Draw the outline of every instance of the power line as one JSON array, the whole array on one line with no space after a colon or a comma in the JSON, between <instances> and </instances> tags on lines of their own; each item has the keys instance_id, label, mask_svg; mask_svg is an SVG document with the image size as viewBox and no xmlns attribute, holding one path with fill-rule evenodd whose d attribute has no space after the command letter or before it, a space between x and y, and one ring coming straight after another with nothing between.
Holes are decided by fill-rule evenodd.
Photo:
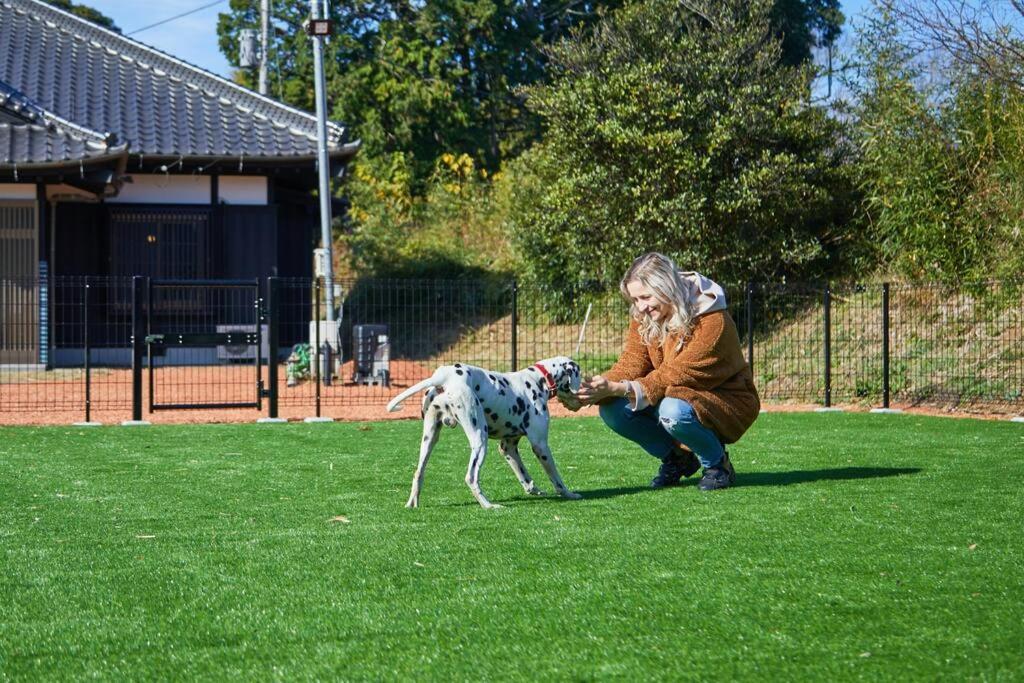
<instances>
[{"instance_id":1,"label":"power line","mask_svg":"<svg viewBox=\"0 0 1024 683\"><path fill-rule=\"evenodd\" d=\"M222 3L227 0L214 0L214 1L183 13L173 16L152 24L134 30L123 35L129 36L181 18L197 12L201 11Z\"/></svg>"}]
</instances>

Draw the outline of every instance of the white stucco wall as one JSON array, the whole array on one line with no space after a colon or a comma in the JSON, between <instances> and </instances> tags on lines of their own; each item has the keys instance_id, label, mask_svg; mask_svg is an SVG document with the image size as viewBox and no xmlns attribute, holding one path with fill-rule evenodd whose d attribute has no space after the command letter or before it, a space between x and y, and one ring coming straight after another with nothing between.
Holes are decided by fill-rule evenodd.
<instances>
[{"instance_id":1,"label":"white stucco wall","mask_svg":"<svg viewBox=\"0 0 1024 683\"><path fill-rule=\"evenodd\" d=\"M266 205L268 201L268 178L261 176L219 176L218 189L219 200L227 204L246 205Z\"/></svg>"},{"instance_id":2,"label":"white stucco wall","mask_svg":"<svg viewBox=\"0 0 1024 683\"><path fill-rule=\"evenodd\" d=\"M125 182L118 196L105 199L107 203L174 204L210 204L211 180L209 176L195 175L167 175L157 174L131 174L132 182ZM221 176L218 182L219 200L227 204L244 205L266 205L268 201L268 179L263 176ZM0 183L0 200L36 200L36 185L27 183ZM62 200L96 200L95 196L68 185L47 185L47 198Z\"/></svg>"},{"instance_id":3,"label":"white stucco wall","mask_svg":"<svg viewBox=\"0 0 1024 683\"><path fill-rule=\"evenodd\" d=\"M170 175L159 173L151 174L134 174L129 176L133 182L125 182L118 196L105 200L109 203L197 204L209 204L211 199L210 192L210 176L192 175Z\"/></svg>"}]
</instances>

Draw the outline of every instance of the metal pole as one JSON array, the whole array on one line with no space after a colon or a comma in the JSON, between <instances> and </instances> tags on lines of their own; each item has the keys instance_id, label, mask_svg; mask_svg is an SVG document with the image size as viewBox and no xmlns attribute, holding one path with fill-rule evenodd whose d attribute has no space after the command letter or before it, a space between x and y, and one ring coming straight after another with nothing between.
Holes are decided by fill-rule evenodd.
<instances>
[{"instance_id":1,"label":"metal pole","mask_svg":"<svg viewBox=\"0 0 1024 683\"><path fill-rule=\"evenodd\" d=\"M825 408L831 407L831 314L831 298L830 285L826 283L824 294L824 359L825 369L824 380L825 384L824 388L825 392L824 403Z\"/></svg>"},{"instance_id":2,"label":"metal pole","mask_svg":"<svg viewBox=\"0 0 1024 683\"><path fill-rule=\"evenodd\" d=\"M746 317L747 339L747 356L748 364L753 374L753 355L754 351L753 332L753 298L754 284L748 281L746 289Z\"/></svg>"},{"instance_id":3,"label":"metal pole","mask_svg":"<svg viewBox=\"0 0 1024 683\"><path fill-rule=\"evenodd\" d=\"M883 284L882 298L883 314L882 324L883 328L882 350L883 356L883 408L888 409L890 405L890 304L889 298L890 294L890 284L887 282Z\"/></svg>"},{"instance_id":4,"label":"metal pole","mask_svg":"<svg viewBox=\"0 0 1024 683\"><path fill-rule=\"evenodd\" d=\"M148 383L148 413L152 414L155 410L154 406L155 386L153 357L152 354L152 345L146 344L146 360ZM153 311L153 289L150 285L151 283L147 281L146 292L147 302L146 311ZM148 335L152 333L150 322L151 316L147 316L146 334Z\"/></svg>"},{"instance_id":5,"label":"metal pole","mask_svg":"<svg viewBox=\"0 0 1024 683\"><path fill-rule=\"evenodd\" d=\"M314 342L315 345L313 357L315 360L314 365L315 393L315 417L321 417L321 409L320 368L322 361L323 350L320 343L320 330L321 326L320 315L321 281L318 277L315 281L314 308L314 319L315 323Z\"/></svg>"},{"instance_id":6,"label":"metal pole","mask_svg":"<svg viewBox=\"0 0 1024 683\"><path fill-rule=\"evenodd\" d=\"M511 318L511 366L510 371L515 372L518 366L517 353L518 299L518 286L517 281L513 280L512 287Z\"/></svg>"},{"instance_id":7,"label":"metal pole","mask_svg":"<svg viewBox=\"0 0 1024 683\"><path fill-rule=\"evenodd\" d=\"M263 359L262 352L262 346L263 340L262 333L262 329L264 318L264 300L260 295L261 289L258 277L254 282L254 290L255 296L254 309L256 340L255 362L256 376L256 382L257 410L262 410L263 389L262 368Z\"/></svg>"},{"instance_id":8,"label":"metal pole","mask_svg":"<svg viewBox=\"0 0 1024 683\"><path fill-rule=\"evenodd\" d=\"M259 93L263 95L267 94L267 78L268 64L269 30L270 0L261 0L261 45L258 88Z\"/></svg>"},{"instance_id":9,"label":"metal pole","mask_svg":"<svg viewBox=\"0 0 1024 683\"><path fill-rule=\"evenodd\" d=\"M335 321L333 294L333 267L332 252L330 168L327 145L326 104L326 94L323 59L322 37L313 36L315 93L317 121L318 147L319 196L321 220L321 241L326 253L326 262L324 266L324 277L326 312L326 320ZM311 11L313 20L321 18L317 0L311 0Z\"/></svg>"},{"instance_id":10,"label":"metal pole","mask_svg":"<svg viewBox=\"0 0 1024 683\"><path fill-rule=\"evenodd\" d=\"M91 422L91 373L90 352L89 319L90 287L88 275L85 280L85 284L83 301L84 349L85 398L85 422Z\"/></svg>"},{"instance_id":11,"label":"metal pole","mask_svg":"<svg viewBox=\"0 0 1024 683\"><path fill-rule=\"evenodd\" d=\"M268 348L269 418L278 418L278 381L279 363L278 359L279 353L279 318L280 314L279 301L279 283L277 277L271 277L267 279L268 287Z\"/></svg>"},{"instance_id":12,"label":"metal pole","mask_svg":"<svg viewBox=\"0 0 1024 683\"><path fill-rule=\"evenodd\" d=\"M142 370L144 334L143 313L144 278L140 276L133 276L132 281L132 336L131 340L132 348L132 420L139 423L142 419Z\"/></svg>"}]
</instances>

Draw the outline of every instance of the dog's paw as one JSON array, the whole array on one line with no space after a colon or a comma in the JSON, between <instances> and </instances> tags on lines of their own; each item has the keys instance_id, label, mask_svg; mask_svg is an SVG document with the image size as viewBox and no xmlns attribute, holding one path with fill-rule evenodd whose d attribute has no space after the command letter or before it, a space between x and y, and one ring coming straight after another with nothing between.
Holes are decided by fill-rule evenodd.
<instances>
[{"instance_id":1,"label":"dog's paw","mask_svg":"<svg viewBox=\"0 0 1024 683\"><path fill-rule=\"evenodd\" d=\"M561 493L563 498L574 500L578 500L583 498L582 494L566 490Z\"/></svg>"},{"instance_id":2,"label":"dog's paw","mask_svg":"<svg viewBox=\"0 0 1024 683\"><path fill-rule=\"evenodd\" d=\"M529 495L540 496L544 496L546 495L545 491L539 488L534 484L532 484L528 487L524 487L525 493Z\"/></svg>"},{"instance_id":3,"label":"dog's paw","mask_svg":"<svg viewBox=\"0 0 1024 683\"><path fill-rule=\"evenodd\" d=\"M408 508L417 508L418 506L418 499L411 498L406 504L405 507Z\"/></svg>"}]
</instances>

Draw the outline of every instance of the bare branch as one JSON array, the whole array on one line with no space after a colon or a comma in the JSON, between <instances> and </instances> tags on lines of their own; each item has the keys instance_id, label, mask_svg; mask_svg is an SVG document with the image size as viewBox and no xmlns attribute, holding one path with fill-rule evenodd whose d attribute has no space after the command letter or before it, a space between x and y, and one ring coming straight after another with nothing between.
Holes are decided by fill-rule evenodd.
<instances>
[{"instance_id":1,"label":"bare branch","mask_svg":"<svg viewBox=\"0 0 1024 683\"><path fill-rule=\"evenodd\" d=\"M936 49L947 55L953 62L1000 82L1024 89L1024 0L879 0L879 6L898 23L905 33L906 42L924 49Z\"/></svg>"}]
</instances>

